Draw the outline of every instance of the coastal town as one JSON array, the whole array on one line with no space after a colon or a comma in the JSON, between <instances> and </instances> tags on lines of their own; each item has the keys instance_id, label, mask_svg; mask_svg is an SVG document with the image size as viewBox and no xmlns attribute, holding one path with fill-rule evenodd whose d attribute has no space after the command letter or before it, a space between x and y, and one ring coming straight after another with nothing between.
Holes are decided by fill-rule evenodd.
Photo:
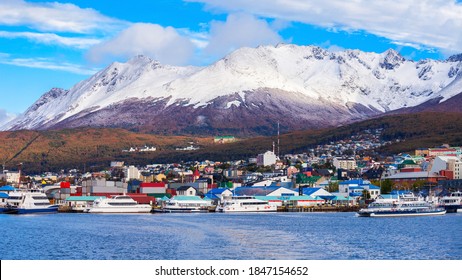
<instances>
[{"instance_id":1,"label":"coastal town","mask_svg":"<svg viewBox=\"0 0 462 280\"><path fill-rule=\"evenodd\" d=\"M201 161L161 164L154 163L144 166L136 166L117 161L110 162L106 170L83 173L76 169L56 173L48 172L37 175L21 173L21 166L15 171L3 170L0 179L0 190L2 209L7 209L7 205L19 207L19 200L15 203L14 195L21 188L35 189L49 200L54 209L63 212L128 212L123 207L119 210L111 209L111 205L137 206L131 212L166 212L259 211L357 211L380 199L397 200L402 194L410 193L434 204L442 206L441 200L453 194L459 194L462 187L462 147L443 146L417 149L413 154L399 154L387 157L380 161L375 160L367 151L392 143L380 139L381 130L377 130L367 131L329 144L319 145L300 154L289 154L279 155L279 146L274 144L271 149L252 158L223 162L207 160ZM156 152L156 147L132 147L121 152ZM215 137L215 143L220 144L237 141L233 136ZM239 199L245 199L247 206L239 210L237 204ZM461 207L459 197L457 209L449 209L455 212ZM104 205L108 210L94 209ZM193 149L200 149L190 142Z\"/></svg>"}]
</instances>

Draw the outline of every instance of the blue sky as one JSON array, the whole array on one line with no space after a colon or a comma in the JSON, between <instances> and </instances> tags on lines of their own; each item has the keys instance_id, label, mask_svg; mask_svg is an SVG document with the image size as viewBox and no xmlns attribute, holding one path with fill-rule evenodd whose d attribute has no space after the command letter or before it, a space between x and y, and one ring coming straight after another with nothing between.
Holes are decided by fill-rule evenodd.
<instances>
[{"instance_id":1,"label":"blue sky","mask_svg":"<svg viewBox=\"0 0 462 280\"><path fill-rule=\"evenodd\" d=\"M413 0L391 1L343 0L184 0L133 0L127 1L89 0L50 1L0 0L0 124L15 115L23 112L44 93L53 87L69 88L103 68L113 61L125 61L136 54L144 54L165 64L180 65L208 65L240 47L289 43L300 45L316 45L330 50L355 49L381 53L392 47L408 59L444 59L453 54L462 52L462 2L452 0Z\"/></svg>"}]
</instances>

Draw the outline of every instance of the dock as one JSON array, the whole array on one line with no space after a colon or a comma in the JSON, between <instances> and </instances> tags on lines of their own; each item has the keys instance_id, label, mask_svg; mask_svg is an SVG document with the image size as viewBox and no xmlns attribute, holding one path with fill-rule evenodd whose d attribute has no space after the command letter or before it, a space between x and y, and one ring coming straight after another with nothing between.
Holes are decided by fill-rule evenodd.
<instances>
[{"instance_id":1,"label":"dock","mask_svg":"<svg viewBox=\"0 0 462 280\"><path fill-rule=\"evenodd\" d=\"M279 206L277 211L280 212L357 212L362 207L358 206L328 206L325 205L321 206Z\"/></svg>"}]
</instances>

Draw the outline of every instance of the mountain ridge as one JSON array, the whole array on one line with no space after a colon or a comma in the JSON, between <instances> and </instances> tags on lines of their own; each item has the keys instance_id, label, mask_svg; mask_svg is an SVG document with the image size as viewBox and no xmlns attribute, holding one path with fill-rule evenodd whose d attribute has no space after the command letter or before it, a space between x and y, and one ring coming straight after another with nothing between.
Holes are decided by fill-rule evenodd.
<instances>
[{"instance_id":1,"label":"mountain ridge","mask_svg":"<svg viewBox=\"0 0 462 280\"><path fill-rule=\"evenodd\" d=\"M69 90L53 89L46 93L23 114L1 128L5 130L30 129L57 129L87 126L100 127L118 127L152 133L178 134L203 133L210 135L218 132L229 133L235 132L244 135L267 135L273 133L276 122L280 122L284 131L335 126L373 117L395 110L417 106L440 97L440 102L457 95L454 90L443 91L462 75L462 63L456 55L444 61L424 60L416 62L408 60L392 49L380 54L351 50L331 52L318 47L281 44L277 46L261 46L257 48L241 48L212 64L204 67L180 67L165 65L144 56L137 56L124 63L115 62L88 79L77 84Z\"/></svg>"}]
</instances>

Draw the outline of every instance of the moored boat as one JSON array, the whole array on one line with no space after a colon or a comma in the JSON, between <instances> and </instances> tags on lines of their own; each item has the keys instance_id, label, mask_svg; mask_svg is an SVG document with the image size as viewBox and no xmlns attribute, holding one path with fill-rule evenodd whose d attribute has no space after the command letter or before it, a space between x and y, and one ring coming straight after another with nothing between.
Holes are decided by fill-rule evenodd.
<instances>
[{"instance_id":1,"label":"moored boat","mask_svg":"<svg viewBox=\"0 0 462 280\"><path fill-rule=\"evenodd\" d=\"M440 197L439 203L440 207L443 207L447 212L448 213L453 213L462 212L462 192L458 191L457 192L453 192L448 195L441 198Z\"/></svg>"},{"instance_id":2,"label":"moored boat","mask_svg":"<svg viewBox=\"0 0 462 280\"><path fill-rule=\"evenodd\" d=\"M357 215L360 217L400 217L423 216L431 216L442 215L446 214L446 210L444 208L438 207L434 205L430 202L424 200L411 194L406 194L404 195L400 195L397 200L383 199L379 199L369 204L367 208L362 209L358 211Z\"/></svg>"},{"instance_id":3,"label":"moored boat","mask_svg":"<svg viewBox=\"0 0 462 280\"><path fill-rule=\"evenodd\" d=\"M36 188L38 189L17 190L8 194L7 204L4 209L3 213L10 214L27 214L50 213L57 213L59 205L52 205L43 190Z\"/></svg>"},{"instance_id":4,"label":"moored boat","mask_svg":"<svg viewBox=\"0 0 462 280\"><path fill-rule=\"evenodd\" d=\"M204 200L197 196L174 196L166 202L160 210L160 212L166 212L170 213L175 212L208 212L210 207L212 206L210 200Z\"/></svg>"},{"instance_id":5,"label":"moored boat","mask_svg":"<svg viewBox=\"0 0 462 280\"><path fill-rule=\"evenodd\" d=\"M152 209L151 205L144 204L140 204L127 195L115 195L109 198L99 198L94 201L91 207L89 207L83 212L92 213L151 213Z\"/></svg>"},{"instance_id":6,"label":"moored boat","mask_svg":"<svg viewBox=\"0 0 462 280\"><path fill-rule=\"evenodd\" d=\"M224 201L223 204L217 207L217 211L222 212L277 212L277 206L266 201L259 199L254 198L256 197L250 196L234 196L229 199Z\"/></svg>"}]
</instances>

